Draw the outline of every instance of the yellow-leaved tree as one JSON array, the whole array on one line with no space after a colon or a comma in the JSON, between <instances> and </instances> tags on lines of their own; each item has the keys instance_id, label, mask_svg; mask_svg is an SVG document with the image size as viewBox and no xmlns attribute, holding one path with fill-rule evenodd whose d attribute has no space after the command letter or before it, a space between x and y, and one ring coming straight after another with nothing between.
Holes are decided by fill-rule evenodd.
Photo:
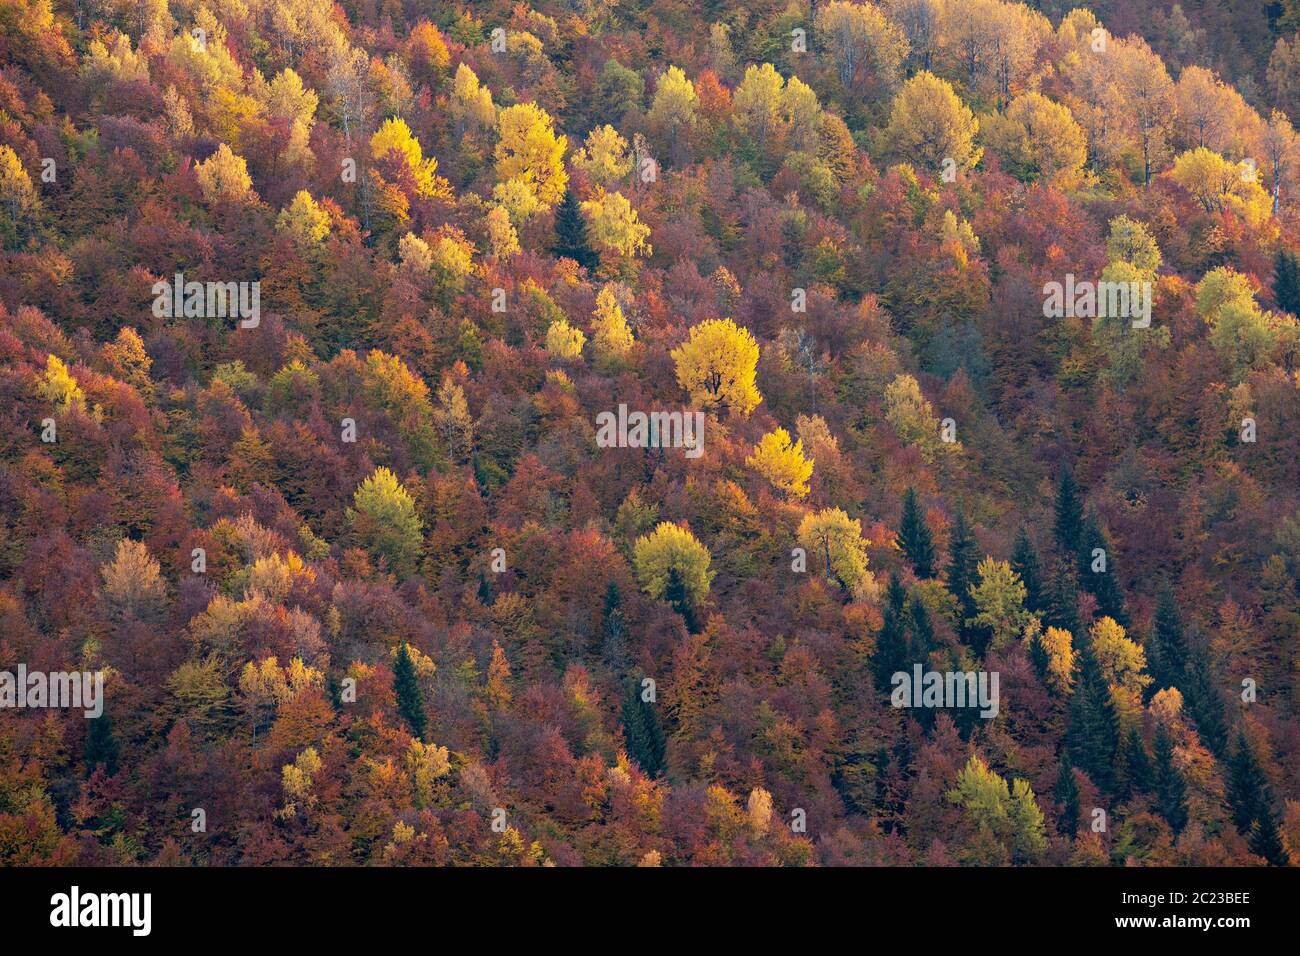
<instances>
[{"instance_id":1,"label":"yellow-leaved tree","mask_svg":"<svg viewBox=\"0 0 1300 956\"><path fill-rule=\"evenodd\" d=\"M545 344L546 351L554 358L565 361L575 361L580 358L586 338L582 331L569 324L567 320L561 318L551 323L547 330Z\"/></svg>"},{"instance_id":2,"label":"yellow-leaved tree","mask_svg":"<svg viewBox=\"0 0 1300 956\"><path fill-rule=\"evenodd\" d=\"M527 185L540 203L547 208L554 206L563 196L567 181L563 158L567 143L567 137L555 135L551 116L535 103L525 102L501 109L498 124L499 137L495 150L496 171L499 182L504 183L515 180Z\"/></svg>"},{"instance_id":3,"label":"yellow-leaved tree","mask_svg":"<svg viewBox=\"0 0 1300 956\"><path fill-rule=\"evenodd\" d=\"M583 170L594 185L604 188L631 172L632 160L628 152L628 142L611 126L606 124L592 129L587 136L583 147L578 151L573 160L574 165Z\"/></svg>"},{"instance_id":4,"label":"yellow-leaved tree","mask_svg":"<svg viewBox=\"0 0 1300 956\"><path fill-rule=\"evenodd\" d=\"M603 271L616 273L622 271L638 256L651 254L652 248L647 241L651 228L640 222L637 212L628 199L618 192L597 194L592 200L581 202L581 210L588 220L590 240L601 255Z\"/></svg>"},{"instance_id":5,"label":"yellow-leaved tree","mask_svg":"<svg viewBox=\"0 0 1300 956\"><path fill-rule=\"evenodd\" d=\"M655 95L646 118L650 126L661 139L671 159L675 162L680 162L685 152L684 146L687 135L696 122L699 103L699 96L693 84L679 67L671 66L659 77Z\"/></svg>"},{"instance_id":6,"label":"yellow-leaved tree","mask_svg":"<svg viewBox=\"0 0 1300 956\"><path fill-rule=\"evenodd\" d=\"M37 206L39 201L34 187L21 161L13 149L6 145L0 145L0 202L9 222L16 225L22 216Z\"/></svg>"},{"instance_id":7,"label":"yellow-leaved tree","mask_svg":"<svg viewBox=\"0 0 1300 956\"><path fill-rule=\"evenodd\" d=\"M938 421L931 404L923 395L917 381L913 376L904 373L898 375L885 389L885 413L887 421L901 440L918 446L927 460L931 460L945 446L940 440ZM960 448L960 443L952 442L953 448Z\"/></svg>"},{"instance_id":8,"label":"yellow-leaved tree","mask_svg":"<svg viewBox=\"0 0 1300 956\"><path fill-rule=\"evenodd\" d=\"M809 481L815 463L803 455L802 441L797 440L792 443L789 433L782 427L764 435L755 447L752 455L747 459L747 463L779 490L793 498L804 498L809 492Z\"/></svg>"},{"instance_id":9,"label":"yellow-leaved tree","mask_svg":"<svg viewBox=\"0 0 1300 956\"><path fill-rule=\"evenodd\" d=\"M458 66L454 77L452 93L449 102L450 110L455 123L455 134L458 141L466 134L496 124L497 110L493 103L491 92L487 87L481 85L477 76L469 66L462 62Z\"/></svg>"},{"instance_id":10,"label":"yellow-leaved tree","mask_svg":"<svg viewBox=\"0 0 1300 956\"><path fill-rule=\"evenodd\" d=\"M77 381L65 363L55 355L51 354L47 356L46 372L39 380L36 391L41 398L52 404L60 411L65 411L74 406L85 409L85 396Z\"/></svg>"},{"instance_id":11,"label":"yellow-leaved tree","mask_svg":"<svg viewBox=\"0 0 1300 956\"><path fill-rule=\"evenodd\" d=\"M671 597L669 591L674 577L692 604L698 605L707 597L713 573L710 569L711 558L709 552L687 528L670 522L662 522L650 533L638 538L634 546L633 563L638 580L646 594L656 599Z\"/></svg>"},{"instance_id":12,"label":"yellow-leaved tree","mask_svg":"<svg viewBox=\"0 0 1300 956\"><path fill-rule=\"evenodd\" d=\"M380 466L371 476L363 481L354 492L354 506L347 509L346 514L359 543L390 569L399 573L413 572L423 541L423 524L416 510L414 500L389 469Z\"/></svg>"},{"instance_id":13,"label":"yellow-leaved tree","mask_svg":"<svg viewBox=\"0 0 1300 956\"><path fill-rule=\"evenodd\" d=\"M981 135L1001 156L1010 169L1023 178L1034 176L1059 188L1073 188L1080 183L1087 158L1087 134L1075 119L1069 108L1037 92L1030 92L1015 98L1003 115L991 114L987 121L981 120Z\"/></svg>"},{"instance_id":14,"label":"yellow-leaved tree","mask_svg":"<svg viewBox=\"0 0 1300 956\"><path fill-rule=\"evenodd\" d=\"M1041 659L1047 685L1063 697L1068 696L1073 686L1075 669L1075 653L1073 647L1073 637L1070 631L1052 626L1043 629L1041 621L1036 617L1031 617L1024 630L1022 640L1028 646L1031 659Z\"/></svg>"},{"instance_id":15,"label":"yellow-leaved tree","mask_svg":"<svg viewBox=\"0 0 1300 956\"><path fill-rule=\"evenodd\" d=\"M849 517L842 509L829 508L805 516L798 527L797 536L800 545L822 563L827 577L836 580L855 597L872 599L878 590L874 577L867 567L866 541L862 537L860 521Z\"/></svg>"},{"instance_id":16,"label":"yellow-leaved tree","mask_svg":"<svg viewBox=\"0 0 1300 956\"><path fill-rule=\"evenodd\" d=\"M227 144L221 143L215 153L195 166L195 174L205 201L210 205L224 202L239 204L254 202L257 198L252 189L252 181L247 169L246 161L234 153Z\"/></svg>"},{"instance_id":17,"label":"yellow-leaved tree","mask_svg":"<svg viewBox=\"0 0 1300 956\"><path fill-rule=\"evenodd\" d=\"M760 347L749 331L738 326L729 318L707 320L693 327L686 342L671 352L676 368L676 377L694 404L704 407L724 407L733 412L746 416L763 400L754 382Z\"/></svg>"},{"instance_id":18,"label":"yellow-leaved tree","mask_svg":"<svg viewBox=\"0 0 1300 956\"><path fill-rule=\"evenodd\" d=\"M389 117L370 138L371 155L376 161L393 153L404 162L414 181L419 196L449 195L450 185L436 174L437 162L434 157L424 158L421 145L404 121L395 117Z\"/></svg>"},{"instance_id":19,"label":"yellow-leaved tree","mask_svg":"<svg viewBox=\"0 0 1300 956\"><path fill-rule=\"evenodd\" d=\"M330 229L330 217L316 202L307 190L299 190L290 204L280 211L276 221L276 229L288 235L299 245L307 247L317 245L328 236Z\"/></svg>"},{"instance_id":20,"label":"yellow-leaved tree","mask_svg":"<svg viewBox=\"0 0 1300 956\"><path fill-rule=\"evenodd\" d=\"M1109 617L1102 617L1090 630L1092 649L1101 672L1110 687L1112 699L1121 717L1127 720L1135 719L1141 713L1143 691L1154 679L1145 672L1147 663L1144 649L1126 636L1124 627Z\"/></svg>"},{"instance_id":21,"label":"yellow-leaved tree","mask_svg":"<svg viewBox=\"0 0 1300 956\"><path fill-rule=\"evenodd\" d=\"M1261 310L1255 300L1253 284L1248 277L1228 267L1221 266L1207 273L1196 286L1196 311L1210 328L1209 341L1233 370L1234 381L1242 381L1251 370L1264 367L1268 362L1283 333L1294 334L1294 320Z\"/></svg>"},{"instance_id":22,"label":"yellow-leaved tree","mask_svg":"<svg viewBox=\"0 0 1300 956\"><path fill-rule=\"evenodd\" d=\"M927 71L922 71L906 82L893 101L889 123L884 133L885 142L897 157L934 173L943 170L945 159L951 159L957 170L969 169L977 165L983 150L974 143L980 126L972 112L962 102L948 82Z\"/></svg>"},{"instance_id":23,"label":"yellow-leaved tree","mask_svg":"<svg viewBox=\"0 0 1300 956\"><path fill-rule=\"evenodd\" d=\"M1188 191L1207 212L1223 212L1230 209L1254 228L1258 228L1270 219L1272 204L1269 195L1248 172L1248 168L1231 162L1208 148L1199 147L1179 155L1170 174L1174 181Z\"/></svg>"},{"instance_id":24,"label":"yellow-leaved tree","mask_svg":"<svg viewBox=\"0 0 1300 956\"><path fill-rule=\"evenodd\" d=\"M607 286L601 288L596 297L596 308L593 314L592 328L597 356L602 362L609 363L616 362L626 357L634 343L634 337L620 306L611 288Z\"/></svg>"}]
</instances>

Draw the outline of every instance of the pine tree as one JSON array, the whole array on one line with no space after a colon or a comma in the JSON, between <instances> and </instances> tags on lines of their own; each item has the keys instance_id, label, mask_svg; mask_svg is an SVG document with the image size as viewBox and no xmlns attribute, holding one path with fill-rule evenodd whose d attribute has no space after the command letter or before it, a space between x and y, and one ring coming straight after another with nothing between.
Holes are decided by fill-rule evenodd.
<instances>
[{"instance_id":1,"label":"pine tree","mask_svg":"<svg viewBox=\"0 0 1300 956\"><path fill-rule=\"evenodd\" d=\"M653 706L643 699L640 677L634 676L628 682L622 710L622 720L625 740L629 755L649 777L657 777L663 772L666 747L665 739Z\"/></svg>"},{"instance_id":2,"label":"pine tree","mask_svg":"<svg viewBox=\"0 0 1300 956\"><path fill-rule=\"evenodd\" d=\"M588 237L586 220L582 213L578 198L572 190L566 190L562 200L555 210L554 223L557 240L551 251L557 256L571 259L590 271L595 269L599 262L598 257L591 247Z\"/></svg>"},{"instance_id":3,"label":"pine tree","mask_svg":"<svg viewBox=\"0 0 1300 956\"><path fill-rule=\"evenodd\" d=\"M1081 587L1096 598L1099 613L1112 618L1126 628L1129 624L1122 590L1118 582L1113 551L1094 514L1090 513L1085 520L1080 535L1080 544L1078 552L1078 580ZM1104 570L1093 569L1104 559ZM1099 549L1104 555L1095 555Z\"/></svg>"},{"instance_id":4,"label":"pine tree","mask_svg":"<svg viewBox=\"0 0 1300 956\"><path fill-rule=\"evenodd\" d=\"M932 578L934 574L935 553L932 536L918 503L915 490L909 486L905 494L898 538L900 545L911 563L914 571L919 578Z\"/></svg>"},{"instance_id":5,"label":"pine tree","mask_svg":"<svg viewBox=\"0 0 1300 956\"><path fill-rule=\"evenodd\" d=\"M1115 762L1119 747L1119 722L1109 688L1091 651L1083 650L1080 676L1071 703L1066 740L1072 762L1084 771L1097 786L1108 793L1113 792L1115 781Z\"/></svg>"},{"instance_id":6,"label":"pine tree","mask_svg":"<svg viewBox=\"0 0 1300 956\"><path fill-rule=\"evenodd\" d=\"M954 522L949 545L949 562L947 570L947 588L957 599L960 611L959 620L959 630L964 640L970 637L969 621L979 613L970 589L975 582L979 555L975 539L962 511L958 510Z\"/></svg>"},{"instance_id":7,"label":"pine tree","mask_svg":"<svg viewBox=\"0 0 1300 956\"><path fill-rule=\"evenodd\" d=\"M1155 744L1155 758L1153 778L1157 808L1175 834L1180 833L1187 822L1188 814L1185 783L1181 774L1173 764L1174 743L1162 725L1157 732Z\"/></svg>"},{"instance_id":8,"label":"pine tree","mask_svg":"<svg viewBox=\"0 0 1300 956\"><path fill-rule=\"evenodd\" d=\"M1181 619L1173 591L1167 581L1162 581L1158 591L1157 605L1152 634L1147 646L1148 669L1154 679L1149 688L1150 694L1169 687L1178 687L1182 684L1185 673L1187 650Z\"/></svg>"},{"instance_id":9,"label":"pine tree","mask_svg":"<svg viewBox=\"0 0 1300 956\"><path fill-rule=\"evenodd\" d=\"M1274 288L1274 298L1280 310L1300 317L1300 255L1284 248L1280 248L1275 261Z\"/></svg>"},{"instance_id":10,"label":"pine tree","mask_svg":"<svg viewBox=\"0 0 1300 956\"><path fill-rule=\"evenodd\" d=\"M1124 783L1128 794L1152 792L1153 784L1153 773L1146 749L1136 726L1130 726L1128 735L1123 748L1124 766Z\"/></svg>"},{"instance_id":11,"label":"pine tree","mask_svg":"<svg viewBox=\"0 0 1300 956\"><path fill-rule=\"evenodd\" d=\"M1083 516L1082 505L1071 471L1067 468L1063 471L1059 482L1055 510L1055 522L1054 531L1058 548L1065 554L1074 556L1079 550Z\"/></svg>"},{"instance_id":12,"label":"pine tree","mask_svg":"<svg viewBox=\"0 0 1300 956\"><path fill-rule=\"evenodd\" d=\"M417 680L413 664L409 654L407 644L399 645L393 669L394 687L398 711L417 738L423 738L427 720L424 705L423 696Z\"/></svg>"},{"instance_id":13,"label":"pine tree","mask_svg":"<svg viewBox=\"0 0 1300 956\"><path fill-rule=\"evenodd\" d=\"M1044 609L1044 585L1041 565L1037 553L1025 527L1021 525L1015 541L1011 563L1013 569L1019 576L1026 590L1024 607L1034 614L1040 614Z\"/></svg>"},{"instance_id":14,"label":"pine tree","mask_svg":"<svg viewBox=\"0 0 1300 956\"><path fill-rule=\"evenodd\" d=\"M1055 800L1062 808L1058 823L1059 832L1074 837L1077 833L1080 808L1078 788L1068 754L1063 753L1054 794Z\"/></svg>"},{"instance_id":15,"label":"pine tree","mask_svg":"<svg viewBox=\"0 0 1300 956\"><path fill-rule=\"evenodd\" d=\"M117 773L120 747L113 731L110 716L105 712L98 717L91 719L85 746L85 759L88 776L96 767L102 765L107 775L111 776Z\"/></svg>"}]
</instances>

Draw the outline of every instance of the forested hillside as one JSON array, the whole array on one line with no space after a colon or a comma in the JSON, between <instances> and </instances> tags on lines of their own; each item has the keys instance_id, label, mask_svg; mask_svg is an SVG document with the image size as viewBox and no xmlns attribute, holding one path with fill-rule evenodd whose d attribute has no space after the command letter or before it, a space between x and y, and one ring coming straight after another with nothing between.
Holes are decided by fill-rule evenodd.
<instances>
[{"instance_id":1,"label":"forested hillside","mask_svg":"<svg viewBox=\"0 0 1300 956\"><path fill-rule=\"evenodd\" d=\"M23 678L0 679L0 865L1284 865L1300 857L1300 2L1058 3L953 0L404 2L388 0L0 0L0 672L100 674L103 716L36 702Z\"/></svg>"}]
</instances>

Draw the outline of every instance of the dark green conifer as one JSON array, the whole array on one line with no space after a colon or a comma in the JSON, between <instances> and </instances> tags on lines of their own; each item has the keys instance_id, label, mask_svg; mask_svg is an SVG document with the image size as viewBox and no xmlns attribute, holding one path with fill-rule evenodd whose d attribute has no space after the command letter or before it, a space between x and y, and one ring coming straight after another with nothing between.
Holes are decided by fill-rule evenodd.
<instances>
[{"instance_id":1,"label":"dark green conifer","mask_svg":"<svg viewBox=\"0 0 1300 956\"><path fill-rule=\"evenodd\" d=\"M1015 540L1011 562L1012 569L1018 574L1026 590L1025 608L1036 615L1044 610L1045 595L1042 568L1038 555L1025 527L1021 526Z\"/></svg>"},{"instance_id":2,"label":"dark green conifer","mask_svg":"<svg viewBox=\"0 0 1300 956\"><path fill-rule=\"evenodd\" d=\"M424 705L423 695L418 683L413 663L408 652L408 645L404 643L399 646L393 667L394 689L399 714L405 719L413 735L419 738L423 737L427 721Z\"/></svg>"},{"instance_id":3,"label":"dark green conifer","mask_svg":"<svg viewBox=\"0 0 1300 956\"><path fill-rule=\"evenodd\" d=\"M968 621L977 615L977 608L970 592L972 585L976 583L977 566L980 558L976 541L962 510L958 510L953 525L949 546L949 561L947 571L947 588L957 600L959 611L959 631L964 641L971 636L971 628Z\"/></svg>"},{"instance_id":4,"label":"dark green conifer","mask_svg":"<svg viewBox=\"0 0 1300 956\"><path fill-rule=\"evenodd\" d=\"M628 680L622 711L622 720L625 740L629 755L649 777L658 777L665 768L666 742L653 704L645 701L641 679L635 676Z\"/></svg>"},{"instance_id":5,"label":"dark green conifer","mask_svg":"<svg viewBox=\"0 0 1300 956\"><path fill-rule=\"evenodd\" d=\"M586 220L582 213L576 194L571 189L566 191L562 200L555 210L554 223L556 235L556 243L551 250L554 255L571 259L590 271L595 269L599 262L598 257L590 245Z\"/></svg>"},{"instance_id":6,"label":"dark green conifer","mask_svg":"<svg viewBox=\"0 0 1300 956\"><path fill-rule=\"evenodd\" d=\"M1155 744L1155 757L1153 777L1157 808L1175 834L1181 833L1188 819L1188 809L1186 797L1186 786L1182 776L1173 763L1174 744L1167 732L1162 725L1157 732Z\"/></svg>"},{"instance_id":7,"label":"dark green conifer","mask_svg":"<svg viewBox=\"0 0 1300 956\"><path fill-rule=\"evenodd\" d=\"M1274 285L1274 297L1279 309L1300 318L1300 255L1280 247L1275 262Z\"/></svg>"},{"instance_id":8,"label":"dark green conifer","mask_svg":"<svg viewBox=\"0 0 1300 956\"><path fill-rule=\"evenodd\" d=\"M1068 468L1063 470L1059 481L1055 509L1055 518L1054 533L1058 548L1064 555L1073 555L1078 553L1083 522L1083 507L1071 472Z\"/></svg>"},{"instance_id":9,"label":"dark green conifer","mask_svg":"<svg viewBox=\"0 0 1300 956\"><path fill-rule=\"evenodd\" d=\"M111 776L117 773L120 749L119 744L113 732L111 719L106 711L95 718L90 718L85 747L85 757L87 774L92 773L97 766L103 766L106 774Z\"/></svg>"},{"instance_id":10,"label":"dark green conifer","mask_svg":"<svg viewBox=\"0 0 1300 956\"><path fill-rule=\"evenodd\" d=\"M915 490L909 486L905 493L899 533L899 544L911 563L914 571L919 578L931 578L934 574L935 552L931 533L918 502Z\"/></svg>"},{"instance_id":11,"label":"dark green conifer","mask_svg":"<svg viewBox=\"0 0 1300 956\"><path fill-rule=\"evenodd\" d=\"M1073 838L1077 834L1080 808L1078 787L1068 753L1063 753L1054 794L1055 800L1061 807L1061 813L1058 822L1058 831Z\"/></svg>"},{"instance_id":12,"label":"dark green conifer","mask_svg":"<svg viewBox=\"0 0 1300 956\"><path fill-rule=\"evenodd\" d=\"M1084 771L1095 784L1107 793L1113 793L1115 784L1115 764L1119 746L1119 724L1109 688L1091 651L1085 648L1081 653L1081 670L1071 702L1066 739L1072 763Z\"/></svg>"}]
</instances>

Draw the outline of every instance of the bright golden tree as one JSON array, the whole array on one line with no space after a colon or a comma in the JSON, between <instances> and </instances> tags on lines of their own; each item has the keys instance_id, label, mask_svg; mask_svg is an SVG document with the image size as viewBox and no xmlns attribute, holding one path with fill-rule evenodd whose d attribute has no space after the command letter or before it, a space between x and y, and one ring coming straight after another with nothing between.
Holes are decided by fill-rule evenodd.
<instances>
[{"instance_id":1,"label":"bright golden tree","mask_svg":"<svg viewBox=\"0 0 1300 956\"><path fill-rule=\"evenodd\" d=\"M671 574L675 572L682 585L694 604L700 604L707 596L713 575L710 569L711 558L708 551L688 529L670 522L662 522L652 532L639 538L634 545L634 565L638 580L647 594L656 599L663 598L668 588Z\"/></svg>"},{"instance_id":2,"label":"bright golden tree","mask_svg":"<svg viewBox=\"0 0 1300 956\"><path fill-rule=\"evenodd\" d=\"M889 122L884 134L885 141L898 157L931 171L941 170L945 159L951 159L958 170L973 168L982 156L982 149L974 143L980 126L971 111L961 100L948 82L926 71L922 71L907 81L894 99Z\"/></svg>"},{"instance_id":3,"label":"bright golden tree","mask_svg":"<svg viewBox=\"0 0 1300 956\"><path fill-rule=\"evenodd\" d=\"M728 318L704 321L691 329L687 341L672 352L678 382L687 392L694 404L704 407L721 407L746 416L763 400L755 384L759 347L752 334Z\"/></svg>"},{"instance_id":4,"label":"bright golden tree","mask_svg":"<svg viewBox=\"0 0 1300 956\"><path fill-rule=\"evenodd\" d=\"M839 581L848 591L858 597L869 597L875 589L875 581L867 566L866 541L862 538L861 524L858 519L852 519L841 509L830 508L804 516L796 533L799 543L814 559L822 562L827 576Z\"/></svg>"},{"instance_id":5,"label":"bright golden tree","mask_svg":"<svg viewBox=\"0 0 1300 956\"><path fill-rule=\"evenodd\" d=\"M495 151L497 179L502 183L517 180L528 186L541 204L549 209L562 198L567 182L563 159L567 143L567 137L555 135L551 116L534 103L526 102L507 107L501 111L498 122L499 139Z\"/></svg>"},{"instance_id":6,"label":"bright golden tree","mask_svg":"<svg viewBox=\"0 0 1300 956\"><path fill-rule=\"evenodd\" d=\"M766 434L755 447L752 455L747 459L747 463L779 490L793 498L804 498L809 492L809 482L815 462L804 457L802 441L797 440L792 443L789 433L784 428L778 428L772 432Z\"/></svg>"},{"instance_id":7,"label":"bright golden tree","mask_svg":"<svg viewBox=\"0 0 1300 956\"><path fill-rule=\"evenodd\" d=\"M611 362L624 358L630 351L634 343L633 335L621 308L612 290L607 286L601 288L596 297L596 308L593 314L592 326L595 346L598 356L602 361Z\"/></svg>"}]
</instances>

